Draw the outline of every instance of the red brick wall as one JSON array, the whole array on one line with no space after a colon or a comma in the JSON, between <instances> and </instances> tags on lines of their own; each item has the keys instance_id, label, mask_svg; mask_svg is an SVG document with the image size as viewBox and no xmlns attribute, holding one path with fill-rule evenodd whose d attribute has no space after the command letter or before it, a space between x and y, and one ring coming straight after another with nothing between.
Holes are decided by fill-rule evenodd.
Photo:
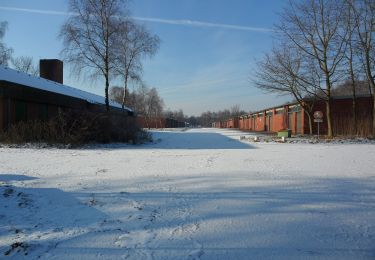
<instances>
[{"instance_id":1,"label":"red brick wall","mask_svg":"<svg viewBox=\"0 0 375 260\"><path fill-rule=\"evenodd\" d=\"M253 130L258 131L264 131L264 121L263 116L259 115L257 115L255 123L255 129Z\"/></svg>"},{"instance_id":2,"label":"red brick wall","mask_svg":"<svg viewBox=\"0 0 375 260\"><path fill-rule=\"evenodd\" d=\"M284 118L285 117L284 114L274 114L273 119L273 127L272 131L275 132L279 131L283 129L285 129Z\"/></svg>"},{"instance_id":3,"label":"red brick wall","mask_svg":"<svg viewBox=\"0 0 375 260\"><path fill-rule=\"evenodd\" d=\"M250 118L246 118L246 122L245 129L247 130L251 130L252 126L251 128L252 119Z\"/></svg>"},{"instance_id":4,"label":"red brick wall","mask_svg":"<svg viewBox=\"0 0 375 260\"><path fill-rule=\"evenodd\" d=\"M244 118L240 118L239 121L239 129L243 130L244 128Z\"/></svg>"},{"instance_id":5,"label":"red brick wall","mask_svg":"<svg viewBox=\"0 0 375 260\"><path fill-rule=\"evenodd\" d=\"M332 100L332 114L334 131L335 135L347 135L354 134L351 127L352 121L352 101L349 97L348 99L338 99ZM280 113L276 113L276 109L272 109L273 112L270 132L276 132L288 128L288 116L291 116L291 123L290 128L293 134L297 134L297 116L301 117L302 126L301 127L298 134L309 134L309 129L308 118L303 109L299 112L288 113L289 106L285 106L284 111ZM371 134L372 118L372 107L373 102L372 97L363 97L357 99L358 135L367 136ZM261 132L265 130L266 121L265 113L258 113L256 119L249 115L249 119L244 117L238 121L238 125L241 130L257 131ZM324 115L323 121L320 125L320 133L324 135L327 133L327 121L325 115L326 108L325 106L325 102L321 101L316 103L313 111L321 110ZM235 128L235 120L228 120L220 123L220 128ZM313 133L317 135L317 123L313 123ZM255 130L253 124L255 120Z\"/></svg>"},{"instance_id":6,"label":"red brick wall","mask_svg":"<svg viewBox=\"0 0 375 260\"><path fill-rule=\"evenodd\" d=\"M165 128L166 126L166 120L163 118L152 118L147 120L143 117L142 116L138 116L136 122L137 120L137 125L142 128Z\"/></svg>"}]
</instances>

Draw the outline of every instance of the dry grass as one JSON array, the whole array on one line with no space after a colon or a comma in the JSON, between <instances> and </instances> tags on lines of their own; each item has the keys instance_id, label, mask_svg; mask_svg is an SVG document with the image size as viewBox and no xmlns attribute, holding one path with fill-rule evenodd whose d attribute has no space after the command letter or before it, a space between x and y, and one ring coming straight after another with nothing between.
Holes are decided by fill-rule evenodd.
<instances>
[{"instance_id":1,"label":"dry grass","mask_svg":"<svg viewBox=\"0 0 375 260\"><path fill-rule=\"evenodd\" d=\"M7 143L16 143L16 144L32 142L42 142L52 144L66 144L77 145L89 143L98 143L121 142L137 143L146 135L140 128L135 125L135 118L119 114L105 113L79 112L75 111L64 112L59 111L57 116L47 121L31 121L21 122L14 124L5 132L0 137L0 141Z\"/></svg>"}]
</instances>

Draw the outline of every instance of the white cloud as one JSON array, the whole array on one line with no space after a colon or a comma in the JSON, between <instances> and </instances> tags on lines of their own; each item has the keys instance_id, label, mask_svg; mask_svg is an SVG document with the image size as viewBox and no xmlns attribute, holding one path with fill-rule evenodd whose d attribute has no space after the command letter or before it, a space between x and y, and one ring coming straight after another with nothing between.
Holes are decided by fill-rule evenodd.
<instances>
[{"instance_id":1,"label":"white cloud","mask_svg":"<svg viewBox=\"0 0 375 260\"><path fill-rule=\"evenodd\" d=\"M208 27L224 29L235 30L239 30L253 32L272 32L274 29L259 27L255 27L235 25L217 23L213 23L191 20L176 20L156 18L140 17L133 17L133 19L140 21L146 22L166 24L175 25L189 26L202 27ZM9 11L25 12L30 13L49 15L59 15L64 16L71 15L75 15L75 13L64 12L58 11L48 10L32 9L22 8L10 7L0 6L0 10Z\"/></svg>"},{"instance_id":2,"label":"white cloud","mask_svg":"<svg viewBox=\"0 0 375 260\"><path fill-rule=\"evenodd\" d=\"M243 26L237 25L233 25L217 23L212 23L199 21L189 20L172 20L168 19L152 18L137 17L133 17L133 19L141 21L159 23L177 25L191 26L202 27L211 27L224 29L239 30L257 32L272 32L273 30L269 28L255 27Z\"/></svg>"},{"instance_id":3,"label":"white cloud","mask_svg":"<svg viewBox=\"0 0 375 260\"><path fill-rule=\"evenodd\" d=\"M72 15L76 15L73 13L65 12L48 10L32 9L21 8L9 7L0 6L0 10L8 11L12 11L23 12L39 14L50 15L59 15L63 16Z\"/></svg>"}]
</instances>

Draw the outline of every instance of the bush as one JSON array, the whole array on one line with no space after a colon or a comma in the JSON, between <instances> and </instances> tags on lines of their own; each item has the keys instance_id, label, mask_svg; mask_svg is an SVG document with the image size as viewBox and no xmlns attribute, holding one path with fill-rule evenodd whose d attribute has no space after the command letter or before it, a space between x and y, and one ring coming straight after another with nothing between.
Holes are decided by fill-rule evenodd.
<instances>
[{"instance_id":1,"label":"bush","mask_svg":"<svg viewBox=\"0 0 375 260\"><path fill-rule=\"evenodd\" d=\"M6 143L12 143L43 142L51 144L64 144L79 145L89 143L99 143L120 142L139 143L145 135L135 123L136 118L113 113L99 113L75 111L64 112L60 111L57 116L47 121L32 121L20 122L12 125L0 136L0 140Z\"/></svg>"}]
</instances>

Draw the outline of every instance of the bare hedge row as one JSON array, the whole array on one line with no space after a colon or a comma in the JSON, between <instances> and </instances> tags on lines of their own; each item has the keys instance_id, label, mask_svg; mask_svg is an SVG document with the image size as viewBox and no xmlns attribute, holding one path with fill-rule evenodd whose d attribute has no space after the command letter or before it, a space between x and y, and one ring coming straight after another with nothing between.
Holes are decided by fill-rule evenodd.
<instances>
[{"instance_id":1,"label":"bare hedge row","mask_svg":"<svg viewBox=\"0 0 375 260\"><path fill-rule=\"evenodd\" d=\"M77 145L89 143L101 143L120 142L137 143L148 138L147 133L140 129L136 124L135 118L127 116L110 113L99 113L75 111L64 112L60 111L57 116L47 121L33 121L19 122L10 126L4 133L0 135L0 141L7 143L14 143L43 142L51 144L68 144Z\"/></svg>"}]
</instances>

